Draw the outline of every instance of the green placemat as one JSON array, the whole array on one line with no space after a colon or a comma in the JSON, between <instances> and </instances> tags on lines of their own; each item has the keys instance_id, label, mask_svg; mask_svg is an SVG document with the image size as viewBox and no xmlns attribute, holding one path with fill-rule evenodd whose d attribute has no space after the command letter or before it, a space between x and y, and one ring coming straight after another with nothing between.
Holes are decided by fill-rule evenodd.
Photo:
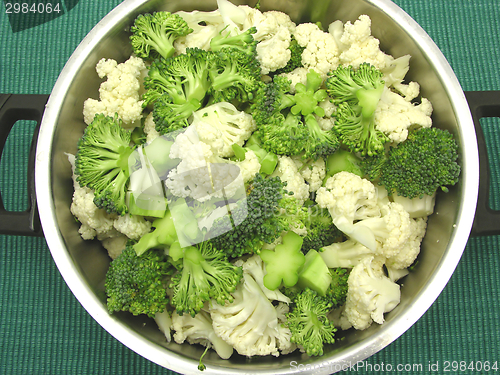
<instances>
[{"instance_id":1,"label":"green placemat","mask_svg":"<svg viewBox=\"0 0 500 375\"><path fill-rule=\"evenodd\" d=\"M53 262L44 240L40 238L0 236L0 374L93 374L173 374L132 352L104 331L86 312L69 291ZM425 374L465 374L499 372L492 368L488 371L474 371L467 368L472 361L476 366L489 360L490 364L500 360L498 319L500 315L499 236L470 239L460 263L450 282L438 299L421 319L399 339L364 362L365 368L358 367L349 371L361 374L394 373ZM116 0L58 2L65 14L45 23L37 19L38 26L14 33L4 8L0 15L0 93L50 93L59 73L76 46L99 20L118 4ZM500 2L496 0L396 0L397 4L409 13L431 36L446 56L465 90L500 90ZM25 195L24 188L26 159L27 137L31 123L16 124L0 164L0 187L4 193L4 202L8 209L25 209ZM483 122L494 170L500 170L499 156L500 144L498 119L488 119ZM500 208L500 174L494 171L492 175L492 207ZM454 360L459 368L454 370Z\"/></svg>"}]
</instances>

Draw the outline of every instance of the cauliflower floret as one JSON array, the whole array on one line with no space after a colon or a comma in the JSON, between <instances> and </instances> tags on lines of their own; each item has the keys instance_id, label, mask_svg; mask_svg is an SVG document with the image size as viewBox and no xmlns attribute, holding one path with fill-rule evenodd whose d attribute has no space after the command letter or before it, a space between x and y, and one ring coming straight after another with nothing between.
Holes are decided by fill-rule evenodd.
<instances>
[{"instance_id":1,"label":"cauliflower floret","mask_svg":"<svg viewBox=\"0 0 500 375\"><path fill-rule=\"evenodd\" d=\"M387 135L392 142L399 143L407 139L409 128L418 127L428 128L432 126L432 121L431 117L433 109L430 101L425 98L421 98L421 104L416 105L406 100L400 95L392 91L389 88L385 87L374 114L374 121L377 129Z\"/></svg>"},{"instance_id":2,"label":"cauliflower floret","mask_svg":"<svg viewBox=\"0 0 500 375\"><path fill-rule=\"evenodd\" d=\"M332 34L322 31L315 23L304 23L297 25L294 35L299 45L305 48L302 54L302 64L307 69L313 69L321 75L324 80L328 73L338 67L339 63L339 50L336 41Z\"/></svg>"},{"instance_id":3,"label":"cauliflower floret","mask_svg":"<svg viewBox=\"0 0 500 375\"><path fill-rule=\"evenodd\" d=\"M235 144L242 146L245 142L257 128L256 122L251 115L243 111L238 111L236 107L232 104L227 102L220 102L201 109L193 113L193 120L192 124L196 127L200 140L206 143L210 143L215 141L222 142L216 145L218 156L225 157L233 156L234 152L231 146Z\"/></svg>"},{"instance_id":4,"label":"cauliflower floret","mask_svg":"<svg viewBox=\"0 0 500 375\"><path fill-rule=\"evenodd\" d=\"M325 114L323 117L318 117L320 116L314 115L321 129L325 131L328 131L332 129L335 123L334 113L336 109L336 105L332 103L329 98L318 103L319 107L320 107L324 110Z\"/></svg>"},{"instance_id":5,"label":"cauliflower floret","mask_svg":"<svg viewBox=\"0 0 500 375\"><path fill-rule=\"evenodd\" d=\"M146 220L142 216L126 214L127 215L119 216L113 221L113 227L119 232L127 236L128 238L137 240L150 231L151 227L151 222Z\"/></svg>"},{"instance_id":6,"label":"cauliflower floret","mask_svg":"<svg viewBox=\"0 0 500 375\"><path fill-rule=\"evenodd\" d=\"M129 240L129 238L122 234L118 234L118 235L106 238L101 241L101 243L106 250L107 250L108 254L111 259L115 259L122 253L126 246L126 244ZM109 235L109 232L106 234Z\"/></svg>"},{"instance_id":7,"label":"cauliflower floret","mask_svg":"<svg viewBox=\"0 0 500 375\"><path fill-rule=\"evenodd\" d=\"M373 251L387 258L396 255L405 244L411 233L411 221L408 213L401 204L391 202L379 208L381 213L380 217L371 217L361 220L354 224L354 228L350 235L352 239L356 240Z\"/></svg>"},{"instance_id":8,"label":"cauliflower floret","mask_svg":"<svg viewBox=\"0 0 500 375\"><path fill-rule=\"evenodd\" d=\"M368 328L374 320L378 324L384 323L384 314L393 310L400 303L400 286L392 281L372 266L373 257L365 257L359 264L354 267L349 275L348 282L348 291L344 310L341 315L342 329L346 329L352 326L358 330L363 330Z\"/></svg>"},{"instance_id":9,"label":"cauliflower floret","mask_svg":"<svg viewBox=\"0 0 500 375\"><path fill-rule=\"evenodd\" d=\"M86 187L75 187L75 188L70 209L71 213L77 218L81 225L79 229L79 232L82 238L86 240L94 239L98 235L103 235L113 229L113 225L116 215L114 214L109 214L103 209L99 209L94 203L94 194L92 190Z\"/></svg>"},{"instance_id":10,"label":"cauliflower floret","mask_svg":"<svg viewBox=\"0 0 500 375\"><path fill-rule=\"evenodd\" d=\"M154 319L160 330L165 336L168 342L172 341L171 340L171 333L172 319L168 311L164 310L163 312L157 313L155 315Z\"/></svg>"},{"instance_id":11,"label":"cauliflower floret","mask_svg":"<svg viewBox=\"0 0 500 375\"><path fill-rule=\"evenodd\" d=\"M285 27L279 27L275 33L270 37L262 40L256 45L257 58L261 66L261 74L266 74L273 72L286 66L291 56L291 52L289 48L291 39L290 31Z\"/></svg>"},{"instance_id":12,"label":"cauliflower floret","mask_svg":"<svg viewBox=\"0 0 500 375\"><path fill-rule=\"evenodd\" d=\"M292 158L296 165L300 173L309 186L309 192L315 192L322 186L324 177L326 176L326 164L323 158L319 158L316 160L305 163L301 156L300 155L294 156Z\"/></svg>"},{"instance_id":13,"label":"cauliflower floret","mask_svg":"<svg viewBox=\"0 0 500 375\"><path fill-rule=\"evenodd\" d=\"M349 236L354 229L354 221L364 219L370 217L380 217L380 209L377 204L377 192L375 187L371 182L352 173L343 171L338 173L327 179L325 186L320 187L316 193L316 201L320 208L327 208L336 227Z\"/></svg>"},{"instance_id":14,"label":"cauliflower floret","mask_svg":"<svg viewBox=\"0 0 500 375\"><path fill-rule=\"evenodd\" d=\"M303 204L309 197L309 185L305 181L304 177L300 173L297 166L291 157L285 156L279 156L278 164L275 171L271 176L279 176L282 181L286 182L286 190L287 190L293 193L293 197L295 198Z\"/></svg>"},{"instance_id":15,"label":"cauliflower floret","mask_svg":"<svg viewBox=\"0 0 500 375\"><path fill-rule=\"evenodd\" d=\"M410 233L409 237L405 243L394 256L390 257L386 260L386 265L393 269L400 270L405 269L411 265L415 260L420 252L420 246L426 231L427 223L427 217L423 218L410 219Z\"/></svg>"},{"instance_id":16,"label":"cauliflower floret","mask_svg":"<svg viewBox=\"0 0 500 375\"><path fill-rule=\"evenodd\" d=\"M185 36L177 38L174 42L174 47L177 54L181 54L185 53L187 48L199 48L205 50L210 50L210 40L221 32L225 25L219 10L207 12L195 10L191 12L180 11L175 13L184 19L193 32Z\"/></svg>"},{"instance_id":17,"label":"cauliflower floret","mask_svg":"<svg viewBox=\"0 0 500 375\"><path fill-rule=\"evenodd\" d=\"M290 341L291 333L289 329L283 325L289 307L283 303L274 306L252 275L244 271L243 280L233 294L234 302L222 306L216 303L211 303L209 309L213 322L215 333L234 348L239 354L247 356L262 355L270 355L279 356L280 350L287 353L291 351L292 345Z\"/></svg>"},{"instance_id":18,"label":"cauliflower floret","mask_svg":"<svg viewBox=\"0 0 500 375\"><path fill-rule=\"evenodd\" d=\"M144 77L147 73L147 69L143 60L137 57L132 56L126 62L119 64L114 60L110 59L101 59L96 66L96 70L100 78L107 77L106 81L102 82L99 89L99 95L100 101L90 98L85 101L83 110L84 120L86 124L90 124L97 113L102 113L108 116L114 116L117 112L119 117L124 123L124 127L131 128L140 122L143 110L142 106L143 102L140 98L142 88L141 83Z\"/></svg>"},{"instance_id":19,"label":"cauliflower floret","mask_svg":"<svg viewBox=\"0 0 500 375\"><path fill-rule=\"evenodd\" d=\"M380 50L379 40L371 36L371 19L366 15L361 15L353 24L349 21L344 24L344 31L340 39L340 43L343 49L340 55L340 64L346 66L351 65L356 69L362 63L367 62L379 69L384 69L387 65L391 58Z\"/></svg>"},{"instance_id":20,"label":"cauliflower floret","mask_svg":"<svg viewBox=\"0 0 500 375\"><path fill-rule=\"evenodd\" d=\"M156 126L154 122L153 115L152 111L146 118L144 124L144 132L146 135L146 143L151 143L152 141L160 136L160 133L156 130Z\"/></svg>"},{"instance_id":21,"label":"cauliflower floret","mask_svg":"<svg viewBox=\"0 0 500 375\"><path fill-rule=\"evenodd\" d=\"M204 310L202 310L193 317L188 314L178 315L176 311L173 312L172 317L172 328L174 332L173 337L176 343L181 344L185 341L191 344L200 344L206 346L213 347L217 353L222 359L226 359L230 358L233 352L233 347L223 340L215 333L210 314Z\"/></svg>"}]
</instances>

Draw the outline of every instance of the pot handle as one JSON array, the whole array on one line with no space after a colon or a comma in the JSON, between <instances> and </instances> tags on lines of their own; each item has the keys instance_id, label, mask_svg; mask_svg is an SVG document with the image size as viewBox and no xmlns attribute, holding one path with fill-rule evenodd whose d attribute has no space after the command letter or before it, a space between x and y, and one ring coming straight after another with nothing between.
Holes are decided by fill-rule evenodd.
<instances>
[{"instance_id":1,"label":"pot handle","mask_svg":"<svg viewBox=\"0 0 500 375\"><path fill-rule=\"evenodd\" d=\"M474 221L471 232L471 236L475 236L496 235L500 234L500 211L492 210L489 205L490 183L490 169L485 138L479 120L485 117L500 117L500 91L467 91L465 95L469 105L474 122L478 144L480 177L478 200Z\"/></svg>"},{"instance_id":2,"label":"pot handle","mask_svg":"<svg viewBox=\"0 0 500 375\"><path fill-rule=\"evenodd\" d=\"M36 144L42 117L49 95L17 94L0 94L0 159L2 154L7 138L14 124L19 120L34 120L38 123L35 128L30 147L27 172L28 207L26 211L17 212L7 211L4 206L0 190L0 234L31 236L43 236L38 213L35 191L35 166Z\"/></svg>"}]
</instances>

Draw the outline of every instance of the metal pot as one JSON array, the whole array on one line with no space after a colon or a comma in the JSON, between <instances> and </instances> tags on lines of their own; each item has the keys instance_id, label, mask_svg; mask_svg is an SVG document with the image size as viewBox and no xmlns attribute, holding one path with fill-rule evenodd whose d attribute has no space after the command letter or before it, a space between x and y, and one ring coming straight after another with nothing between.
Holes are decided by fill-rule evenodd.
<instances>
[{"instance_id":1,"label":"metal pot","mask_svg":"<svg viewBox=\"0 0 500 375\"><path fill-rule=\"evenodd\" d=\"M461 180L449 193L438 196L435 214L431 216L417 267L406 277L399 307L386 315L386 323L381 326L375 324L365 331L348 331L338 334L344 339L327 348L323 357L310 358L297 352L287 356L249 359L235 355L229 360L220 360L214 352L205 356L206 374L283 374L303 372L308 368L315 373L333 373L370 356L393 342L420 318L442 291L459 261L472 229L475 234L497 233L495 215L487 208L488 170L486 149L478 121L480 117L500 115L500 103L489 93L464 93L451 68L442 54L423 29L402 10L389 0L333 0L329 1L261 0L261 11L275 9L288 13L295 22L320 21L325 25L337 19L354 21L360 14L368 14L372 20L372 34L381 41L381 49L396 57L407 54L412 56L408 78L421 84L423 96L429 98L435 108L433 118L436 127L447 129L454 134L460 145ZM73 191L70 168L64 152L75 153L77 142L85 127L82 114L83 103L86 98L96 96L100 82L94 70L95 64L103 57L124 61L131 55L127 29L138 14L155 10L212 10L216 8L216 1L175 0L167 1L127 0L110 12L84 39L64 67L47 102L47 96L0 96L0 145L4 143L10 128L17 119L41 119L32 150L30 183L32 190L31 206L26 212L13 214L0 210L0 234L41 235L38 212L48 246L63 277L75 296L95 320L114 337L142 356L164 367L180 373L197 373L198 360L204 350L198 346L167 344L163 335L152 320L123 314L108 315L103 289L104 279L110 260L98 243L83 241L78 233L78 227L69 210ZM255 5L255 1L241 1L237 4ZM477 201L479 203L473 227L473 220ZM480 165L482 181L479 185Z\"/></svg>"}]
</instances>

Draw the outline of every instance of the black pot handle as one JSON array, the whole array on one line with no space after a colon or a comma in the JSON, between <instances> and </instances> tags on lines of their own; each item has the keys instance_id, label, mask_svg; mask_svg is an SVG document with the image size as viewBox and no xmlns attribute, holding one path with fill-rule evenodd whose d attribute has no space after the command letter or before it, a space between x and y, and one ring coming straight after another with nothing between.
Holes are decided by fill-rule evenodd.
<instances>
[{"instance_id":1,"label":"black pot handle","mask_svg":"<svg viewBox=\"0 0 500 375\"><path fill-rule=\"evenodd\" d=\"M30 152L28 161L27 176L28 206L26 211L17 212L7 211L4 206L0 190L0 234L32 236L43 236L39 218L35 193L35 166L36 144L40 125L42 117L49 95L9 94L0 94L0 159L8 136L14 124L19 120L34 120L38 123L35 128L30 147Z\"/></svg>"},{"instance_id":2,"label":"black pot handle","mask_svg":"<svg viewBox=\"0 0 500 375\"><path fill-rule=\"evenodd\" d=\"M471 236L497 235L500 234L500 212L490 208L489 204L490 182L490 171L486 143L482 129L479 120L485 117L500 117L500 91L469 91L464 93L469 104L475 127L478 145L480 170L479 192L475 218L471 232Z\"/></svg>"}]
</instances>

